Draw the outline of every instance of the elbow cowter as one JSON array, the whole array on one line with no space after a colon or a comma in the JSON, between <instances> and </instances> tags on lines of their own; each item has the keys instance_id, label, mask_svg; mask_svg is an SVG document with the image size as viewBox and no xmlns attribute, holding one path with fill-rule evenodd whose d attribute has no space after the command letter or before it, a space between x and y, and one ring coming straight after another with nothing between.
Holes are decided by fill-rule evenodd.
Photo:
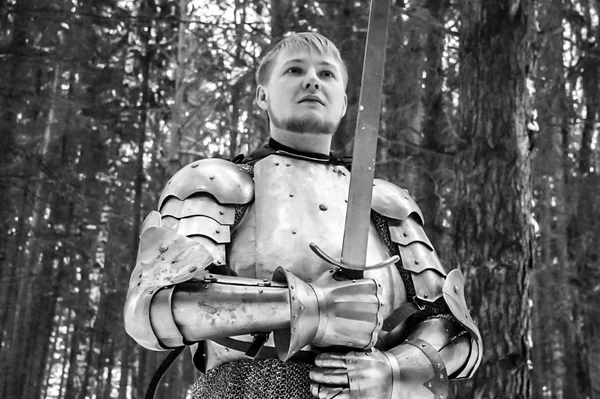
<instances>
[{"instance_id":1,"label":"elbow cowter","mask_svg":"<svg viewBox=\"0 0 600 399\"><path fill-rule=\"evenodd\" d=\"M147 349L160 351L170 349L160 342L152 327L150 309L153 297L161 289L193 279L201 279L209 273L205 269L212 264L213 256L204 246L195 241L170 230L157 226L151 226L144 229L141 237L136 266L132 273L124 309L124 321L126 331L134 340Z\"/></svg>"}]
</instances>

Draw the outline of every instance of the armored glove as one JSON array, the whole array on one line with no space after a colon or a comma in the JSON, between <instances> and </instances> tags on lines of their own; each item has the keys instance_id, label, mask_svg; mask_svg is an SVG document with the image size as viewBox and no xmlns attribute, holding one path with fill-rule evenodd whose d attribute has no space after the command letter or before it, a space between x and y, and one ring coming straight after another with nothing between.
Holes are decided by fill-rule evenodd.
<instances>
[{"instance_id":1,"label":"armored glove","mask_svg":"<svg viewBox=\"0 0 600 399\"><path fill-rule=\"evenodd\" d=\"M280 360L287 360L303 347L309 344L326 347L336 345L349 346L361 349L370 349L375 343L383 323L382 292L381 284L372 279L346 280L337 280L332 272L328 272L311 284L307 284L287 270L279 267L273 277L273 281L286 283L289 288L289 298L291 317L289 329L276 330L273 335Z\"/></svg>"},{"instance_id":2,"label":"armored glove","mask_svg":"<svg viewBox=\"0 0 600 399\"><path fill-rule=\"evenodd\" d=\"M375 349L363 352L350 352L346 354L325 353L318 356L315 361L316 368L310 371L311 387L311 393L317 398L326 398L347 399L354 398L377 399L446 399L448 389L448 379L445 366L440 356L434 347L421 340L416 340L408 344L401 345L389 351L383 352Z\"/></svg>"}]
</instances>

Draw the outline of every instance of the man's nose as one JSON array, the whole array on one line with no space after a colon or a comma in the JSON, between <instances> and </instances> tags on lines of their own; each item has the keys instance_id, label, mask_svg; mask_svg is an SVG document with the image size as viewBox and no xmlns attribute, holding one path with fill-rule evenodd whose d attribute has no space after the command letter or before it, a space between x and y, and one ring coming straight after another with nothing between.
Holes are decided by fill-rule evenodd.
<instances>
[{"instance_id":1,"label":"man's nose","mask_svg":"<svg viewBox=\"0 0 600 399\"><path fill-rule=\"evenodd\" d=\"M314 70L310 70L306 73L305 78L303 84L305 89L310 90L318 90L320 87L318 76Z\"/></svg>"}]
</instances>

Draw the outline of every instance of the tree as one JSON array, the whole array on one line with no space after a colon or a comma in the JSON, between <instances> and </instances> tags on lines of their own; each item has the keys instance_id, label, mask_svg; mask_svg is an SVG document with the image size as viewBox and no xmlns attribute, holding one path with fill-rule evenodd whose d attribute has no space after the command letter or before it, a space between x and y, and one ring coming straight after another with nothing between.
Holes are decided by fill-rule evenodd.
<instances>
[{"instance_id":1,"label":"tree","mask_svg":"<svg viewBox=\"0 0 600 399\"><path fill-rule=\"evenodd\" d=\"M453 216L454 262L466 275L470 303L483 335L484 345L483 362L474 379L459 387L457 396L461 398L492 397L530 398L531 394L530 369L531 346L529 276L533 260L533 230L531 224L531 155L533 144L527 123L534 122L532 111L532 75L535 70L535 26L532 0L488 2L465 0L461 3L460 94L460 142L456 162L455 206Z\"/></svg>"}]
</instances>

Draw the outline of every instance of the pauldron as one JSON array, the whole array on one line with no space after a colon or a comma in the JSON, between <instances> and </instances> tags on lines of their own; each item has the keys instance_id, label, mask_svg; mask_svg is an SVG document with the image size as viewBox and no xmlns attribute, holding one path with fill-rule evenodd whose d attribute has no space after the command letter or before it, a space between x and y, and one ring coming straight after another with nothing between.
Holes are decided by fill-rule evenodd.
<instances>
[{"instance_id":1,"label":"pauldron","mask_svg":"<svg viewBox=\"0 0 600 399\"><path fill-rule=\"evenodd\" d=\"M459 373L455 373L455 378L470 378L479 365L482 356L481 337L478 329L470 316L464 294L464 277L459 269L448 272L441 263L423 228L423 216L418 206L407 191L391 183L375 178L373 193L373 210L384 217L388 224L391 241L396 245L401 258L401 267L404 272L410 273L410 281L406 291L415 294L411 301L420 309L427 307L436 308L442 297L449 311L455 319L471 336L471 348L468 360Z\"/></svg>"}]
</instances>

